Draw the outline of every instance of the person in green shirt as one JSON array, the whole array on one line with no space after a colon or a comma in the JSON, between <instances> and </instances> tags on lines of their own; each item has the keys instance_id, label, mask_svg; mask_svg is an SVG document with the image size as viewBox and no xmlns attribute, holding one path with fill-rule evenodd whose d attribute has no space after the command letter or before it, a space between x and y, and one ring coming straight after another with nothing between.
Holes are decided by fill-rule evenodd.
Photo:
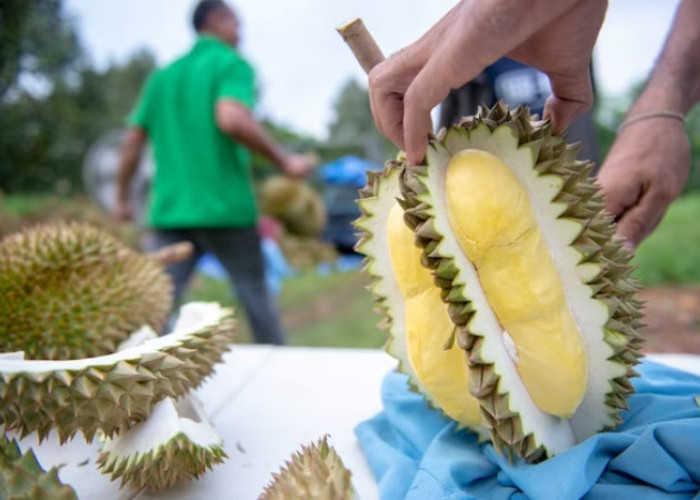
<instances>
[{"instance_id":1,"label":"person in green shirt","mask_svg":"<svg viewBox=\"0 0 700 500\"><path fill-rule=\"evenodd\" d=\"M195 249L191 257L167 267L173 280L175 304L179 302L199 257L206 252L214 254L220 261L232 280L250 321L256 343L284 344L284 336L273 300L265 284L263 261L257 229L258 212L251 175L251 152L259 153L270 159L282 172L294 177L305 177L314 165L309 155L288 154L270 138L251 113L255 100L255 75L251 66L236 49L239 41L239 23L235 12L222 0L201 0L193 12L193 25L199 37L190 51L166 67L155 72L147 81L135 109L128 119L129 126L122 149L117 185L117 201L114 215L119 220L129 220L133 215L128 199L129 185L147 141L152 144L156 165L150 196L147 224L151 229L148 250L152 251L177 242L190 241Z\"/></svg>"}]
</instances>

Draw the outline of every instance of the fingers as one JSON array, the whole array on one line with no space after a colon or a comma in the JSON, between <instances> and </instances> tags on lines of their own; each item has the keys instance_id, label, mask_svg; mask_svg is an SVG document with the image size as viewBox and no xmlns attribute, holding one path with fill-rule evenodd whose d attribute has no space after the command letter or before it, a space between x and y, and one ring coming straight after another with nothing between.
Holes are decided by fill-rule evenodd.
<instances>
[{"instance_id":1,"label":"fingers","mask_svg":"<svg viewBox=\"0 0 700 500\"><path fill-rule=\"evenodd\" d=\"M587 65L582 71L575 75L563 79L555 77L550 77L552 88L552 93L546 101L543 117L551 119L554 133L560 134L564 132L571 122L591 107L593 100L592 86Z\"/></svg>"}]
</instances>

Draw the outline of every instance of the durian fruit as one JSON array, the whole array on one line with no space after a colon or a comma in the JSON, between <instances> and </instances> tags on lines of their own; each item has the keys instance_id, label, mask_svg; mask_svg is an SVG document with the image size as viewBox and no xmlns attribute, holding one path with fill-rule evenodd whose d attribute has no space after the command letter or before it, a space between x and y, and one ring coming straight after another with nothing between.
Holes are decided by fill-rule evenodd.
<instances>
[{"instance_id":1,"label":"durian fruit","mask_svg":"<svg viewBox=\"0 0 700 500\"><path fill-rule=\"evenodd\" d=\"M206 421L201 408L193 397L186 396L177 402L169 397L156 404L147 420L131 430L105 442L98 458L97 463L104 474L111 474L112 481L121 478L121 486L128 484L133 491L145 489L158 492L179 482L198 478L214 465L223 462L226 457L221 438L214 428Z\"/></svg>"},{"instance_id":2,"label":"durian fruit","mask_svg":"<svg viewBox=\"0 0 700 500\"><path fill-rule=\"evenodd\" d=\"M0 325L0 351L22 350L29 359L79 359L112 353L130 333L146 323L158 331L163 326L172 305L170 280L158 264L130 249L106 233L87 225L58 223L54 225L39 226L7 236L0 243Z\"/></svg>"},{"instance_id":3,"label":"durian fruit","mask_svg":"<svg viewBox=\"0 0 700 500\"><path fill-rule=\"evenodd\" d=\"M362 199L358 201L362 216L355 224L363 232L356 249L367 256L366 269L375 279L371 287L385 321L380 326L388 332L387 351L399 361L399 370L408 375L411 387L424 395L431 406L440 409L463 427L479 430L481 419L478 400L469 393L469 372L465 353L456 343L456 330L441 299L440 289L434 286L431 272L421 265L421 251L413 244L414 234L403 221L403 210L400 204L399 169L396 163L389 162L383 172L368 172L368 183L361 193Z\"/></svg>"},{"instance_id":4,"label":"durian fruit","mask_svg":"<svg viewBox=\"0 0 700 500\"><path fill-rule=\"evenodd\" d=\"M631 278L630 255L616 236L612 219L604 213L602 196L589 178L592 164L575 161L577 148L552 133L550 122L534 120L522 107L512 112L500 104L456 125L429 144L425 166L409 167L402 160L392 164L399 178L404 221L415 234L415 242L422 251L420 261L431 273L456 329L456 340L467 356L469 390L476 398L496 449L534 462L561 452L601 430L611 428L620 421L619 411L626 408L625 398L633 389L629 380L639 357L640 302L634 297L638 287ZM377 216L365 217L358 223L366 235L359 248L370 256L369 270L383 281L392 271L386 258L388 250L367 244L392 231L385 225L390 216ZM397 308L406 301L394 291L375 285L375 291L395 321ZM431 375L441 379L459 376L447 364L433 364ZM383 192L368 190L360 207L382 205ZM421 347L439 341L433 331L422 336ZM390 344L396 344L398 335L408 336L411 324L394 332ZM443 370L450 372L438 375L432 372ZM401 257L408 260L409 249Z\"/></svg>"},{"instance_id":5,"label":"durian fruit","mask_svg":"<svg viewBox=\"0 0 700 500\"><path fill-rule=\"evenodd\" d=\"M127 430L147 418L156 403L168 397L178 398L201 383L234 340L234 328L230 310L221 308L218 304L190 303L181 308L180 315L172 333L115 353L98 357L63 361L0 359L0 428L18 432L22 437L36 431L41 442L52 429L56 429L62 444L80 431L90 443L98 430L108 437Z\"/></svg>"},{"instance_id":6,"label":"durian fruit","mask_svg":"<svg viewBox=\"0 0 700 500\"><path fill-rule=\"evenodd\" d=\"M345 467L337 453L328 443L328 437L324 436L318 442L302 447L301 451L295 452L278 473L273 473L273 479L260 496L260 500L350 500L356 497L351 481L351 473Z\"/></svg>"},{"instance_id":7,"label":"durian fruit","mask_svg":"<svg viewBox=\"0 0 700 500\"><path fill-rule=\"evenodd\" d=\"M47 472L43 470L34 453L31 449L23 454L16 439L9 439L5 434L0 434L0 498L8 500L73 500L77 499L75 492L71 487L62 483L58 476L58 468L53 468Z\"/></svg>"},{"instance_id":8,"label":"durian fruit","mask_svg":"<svg viewBox=\"0 0 700 500\"><path fill-rule=\"evenodd\" d=\"M292 235L302 237L316 237L320 235L326 224L327 215L325 205L321 196L307 183L284 176L271 176L262 184L259 194L261 209L264 213L272 216L284 224L286 230Z\"/></svg>"}]
</instances>

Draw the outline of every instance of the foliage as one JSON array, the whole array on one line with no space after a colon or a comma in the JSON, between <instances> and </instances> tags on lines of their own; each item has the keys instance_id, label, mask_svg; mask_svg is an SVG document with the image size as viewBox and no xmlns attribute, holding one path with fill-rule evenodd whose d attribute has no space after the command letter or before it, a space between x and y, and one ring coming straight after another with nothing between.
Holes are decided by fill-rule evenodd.
<instances>
[{"instance_id":1,"label":"foliage","mask_svg":"<svg viewBox=\"0 0 700 500\"><path fill-rule=\"evenodd\" d=\"M363 153L359 154L379 164L383 164L385 160L396 155L396 148L376 130L369 103L369 91L354 80L350 78L341 89L334 105L335 118L329 127L329 140L330 144L347 145L353 145L360 148Z\"/></svg>"},{"instance_id":2,"label":"foliage","mask_svg":"<svg viewBox=\"0 0 700 500\"><path fill-rule=\"evenodd\" d=\"M700 193L694 192L681 197L673 203L659 226L652 235L639 246L633 263L637 266L636 274L646 286L675 283L700 283L700 268L697 251L700 246L700 225L697 221L700 213Z\"/></svg>"},{"instance_id":3,"label":"foliage","mask_svg":"<svg viewBox=\"0 0 700 500\"><path fill-rule=\"evenodd\" d=\"M61 0L44 0L30 1L19 0L1 4L2 42L0 49L0 179L0 189L10 192L52 191L65 194L81 190L81 163L88 145L106 131L120 126L131 107L143 81L155 66L154 57L148 52L135 53L126 63L113 65L104 70L96 69L89 64L82 47L74 24L65 12Z\"/></svg>"}]
</instances>

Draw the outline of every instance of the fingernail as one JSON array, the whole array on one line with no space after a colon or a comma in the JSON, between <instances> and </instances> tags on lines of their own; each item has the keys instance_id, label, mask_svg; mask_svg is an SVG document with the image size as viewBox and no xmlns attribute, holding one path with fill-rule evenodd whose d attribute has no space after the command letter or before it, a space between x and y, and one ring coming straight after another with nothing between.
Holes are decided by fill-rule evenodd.
<instances>
[{"instance_id":1,"label":"fingernail","mask_svg":"<svg viewBox=\"0 0 700 500\"><path fill-rule=\"evenodd\" d=\"M633 243L628 240L627 240L623 242L623 247L628 250L628 251L633 252L635 251L636 247Z\"/></svg>"}]
</instances>

